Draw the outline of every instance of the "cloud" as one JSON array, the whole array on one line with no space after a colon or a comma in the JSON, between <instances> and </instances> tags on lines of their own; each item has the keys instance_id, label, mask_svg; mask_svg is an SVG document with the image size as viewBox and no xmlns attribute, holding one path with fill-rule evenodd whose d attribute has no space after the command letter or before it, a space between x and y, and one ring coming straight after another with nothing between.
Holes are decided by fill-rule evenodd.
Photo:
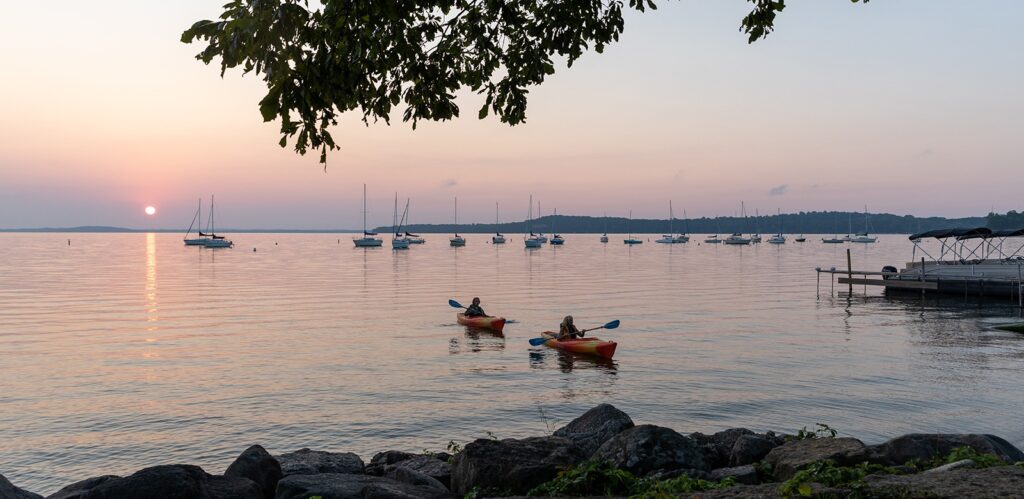
<instances>
[{"instance_id":1,"label":"cloud","mask_svg":"<svg viewBox=\"0 0 1024 499\"><path fill-rule=\"evenodd\" d=\"M457 181L454 179L448 179L441 184L443 185L441 186L451 188L449 187L454 187L457 185Z\"/></svg>"},{"instance_id":2,"label":"cloud","mask_svg":"<svg viewBox=\"0 0 1024 499\"><path fill-rule=\"evenodd\" d=\"M786 193L788 189L788 184L784 184L771 188L767 193L771 196L778 196L782 195Z\"/></svg>"}]
</instances>

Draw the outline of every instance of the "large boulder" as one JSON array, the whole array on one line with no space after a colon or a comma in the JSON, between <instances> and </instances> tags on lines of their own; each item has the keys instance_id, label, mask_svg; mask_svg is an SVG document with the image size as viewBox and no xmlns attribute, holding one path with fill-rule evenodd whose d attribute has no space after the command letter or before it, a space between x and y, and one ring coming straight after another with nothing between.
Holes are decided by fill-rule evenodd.
<instances>
[{"instance_id":1,"label":"large boulder","mask_svg":"<svg viewBox=\"0 0 1024 499\"><path fill-rule=\"evenodd\" d=\"M560 437L533 437L524 439L507 439L501 440L479 439L466 445L462 452L455 456L451 474L451 490L460 496L475 488L485 492L497 492L515 494L522 494L543 483L555 478L559 470L585 460L586 456L571 440Z\"/></svg>"},{"instance_id":2,"label":"large boulder","mask_svg":"<svg viewBox=\"0 0 1024 499\"><path fill-rule=\"evenodd\" d=\"M230 464L223 476L247 478L260 485L264 492L264 498L273 499L278 482L283 476L281 467L278 461L261 446L253 445L242 452L236 460Z\"/></svg>"},{"instance_id":3,"label":"large boulder","mask_svg":"<svg viewBox=\"0 0 1024 499\"><path fill-rule=\"evenodd\" d=\"M448 488L445 484L430 476L412 469L396 465L390 465L383 475L385 478L412 485L432 488L447 492Z\"/></svg>"},{"instance_id":4,"label":"large boulder","mask_svg":"<svg viewBox=\"0 0 1024 499\"><path fill-rule=\"evenodd\" d=\"M773 477L778 480L785 480L791 477L800 469L816 461L833 460L840 466L847 466L857 464L867 459L867 449L861 441L853 438L815 438L811 439L795 440L774 448L764 457L764 462L771 465Z\"/></svg>"},{"instance_id":5,"label":"large boulder","mask_svg":"<svg viewBox=\"0 0 1024 499\"><path fill-rule=\"evenodd\" d=\"M890 466L903 464L911 460L927 461L935 457L947 456L956 447L968 446L980 453L994 454L1010 464L1024 460L1024 453L1005 440L995 435L979 434L908 434L890 440L882 444L871 446L868 450L871 461Z\"/></svg>"},{"instance_id":6,"label":"large boulder","mask_svg":"<svg viewBox=\"0 0 1024 499\"><path fill-rule=\"evenodd\" d=\"M687 435L699 445L704 453L707 465L711 468L716 468L729 466L729 462L731 451L737 439L744 435L754 435L754 432L745 428L732 428L709 435L698 432Z\"/></svg>"},{"instance_id":7,"label":"large boulder","mask_svg":"<svg viewBox=\"0 0 1024 499\"><path fill-rule=\"evenodd\" d=\"M961 469L938 473L923 473L907 475L893 475L875 474L864 478L867 485L864 495L870 497L922 497L946 499L975 497L996 498L1019 498L1024 494L1024 469L1016 466L1001 466L982 469Z\"/></svg>"},{"instance_id":8,"label":"large boulder","mask_svg":"<svg viewBox=\"0 0 1024 499\"><path fill-rule=\"evenodd\" d=\"M593 455L593 459L606 460L618 467L629 471L638 476L643 476L661 470L693 469L700 470L708 470L701 448L695 441L668 428L651 425L642 425L625 430L603 444Z\"/></svg>"},{"instance_id":9,"label":"large boulder","mask_svg":"<svg viewBox=\"0 0 1024 499\"><path fill-rule=\"evenodd\" d=\"M279 463L284 476L295 475L305 475L325 473L352 474L365 474L365 465L359 456L353 453L336 453L310 450L306 448L297 451L280 455L277 459Z\"/></svg>"},{"instance_id":10,"label":"large boulder","mask_svg":"<svg viewBox=\"0 0 1024 499\"><path fill-rule=\"evenodd\" d=\"M79 487L80 498L87 499L178 499L184 498L195 499L264 499L262 487L247 478L209 475L197 466L187 465L163 465L143 469L127 477L98 480L96 484L88 488Z\"/></svg>"},{"instance_id":11,"label":"large boulder","mask_svg":"<svg viewBox=\"0 0 1024 499\"><path fill-rule=\"evenodd\" d=\"M450 487L452 471L452 466L449 462L426 455L420 455L406 460L400 461L395 464L385 466L385 476L389 472L391 468L403 468L426 475L443 484L446 488Z\"/></svg>"},{"instance_id":12,"label":"large boulder","mask_svg":"<svg viewBox=\"0 0 1024 499\"><path fill-rule=\"evenodd\" d=\"M735 441L730 451L728 461L729 466L733 467L751 464L762 460L769 452L781 443L775 440L764 436L753 434L746 434L738 437Z\"/></svg>"},{"instance_id":13,"label":"large boulder","mask_svg":"<svg viewBox=\"0 0 1024 499\"><path fill-rule=\"evenodd\" d=\"M625 413L609 404L600 404L575 419L565 426L555 431L554 436L567 438L573 441L581 450L588 457L594 453L603 443L625 430L635 426L630 417Z\"/></svg>"},{"instance_id":14,"label":"large boulder","mask_svg":"<svg viewBox=\"0 0 1024 499\"><path fill-rule=\"evenodd\" d=\"M55 493L48 496L46 499L82 499L93 488L107 481L122 478L115 475L106 475L102 476L94 477L79 481L64 487ZM1 494L0 497L6 497Z\"/></svg>"},{"instance_id":15,"label":"large boulder","mask_svg":"<svg viewBox=\"0 0 1024 499\"><path fill-rule=\"evenodd\" d=\"M42 499L41 495L26 491L20 488L15 486L2 475L0 475L0 498L5 499Z\"/></svg>"},{"instance_id":16,"label":"large boulder","mask_svg":"<svg viewBox=\"0 0 1024 499\"><path fill-rule=\"evenodd\" d=\"M361 499L365 498L382 499L446 499L452 497L447 490L431 487L414 485L393 480L388 478L359 474L324 473L309 475L288 475L279 482L276 494L276 499L306 499L317 496L323 499Z\"/></svg>"}]
</instances>

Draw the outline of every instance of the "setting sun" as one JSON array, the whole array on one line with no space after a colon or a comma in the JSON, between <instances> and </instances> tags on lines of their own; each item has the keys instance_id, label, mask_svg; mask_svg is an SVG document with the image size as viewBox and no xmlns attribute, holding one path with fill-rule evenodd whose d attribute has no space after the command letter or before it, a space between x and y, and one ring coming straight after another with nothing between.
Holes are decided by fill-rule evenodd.
<instances>
[{"instance_id":1,"label":"setting sun","mask_svg":"<svg viewBox=\"0 0 1024 499\"><path fill-rule=\"evenodd\" d=\"M157 212L156 211L155 207L151 206L147 206L144 210L147 215L153 215Z\"/></svg>"}]
</instances>

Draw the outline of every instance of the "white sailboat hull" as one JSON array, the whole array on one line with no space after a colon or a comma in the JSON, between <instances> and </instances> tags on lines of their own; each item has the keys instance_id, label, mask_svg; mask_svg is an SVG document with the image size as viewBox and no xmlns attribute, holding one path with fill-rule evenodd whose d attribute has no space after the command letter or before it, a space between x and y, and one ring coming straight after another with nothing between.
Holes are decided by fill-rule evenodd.
<instances>
[{"instance_id":1,"label":"white sailboat hull","mask_svg":"<svg viewBox=\"0 0 1024 499\"><path fill-rule=\"evenodd\" d=\"M354 247L381 247L383 243L382 239L370 237L365 237L361 238L353 239Z\"/></svg>"}]
</instances>

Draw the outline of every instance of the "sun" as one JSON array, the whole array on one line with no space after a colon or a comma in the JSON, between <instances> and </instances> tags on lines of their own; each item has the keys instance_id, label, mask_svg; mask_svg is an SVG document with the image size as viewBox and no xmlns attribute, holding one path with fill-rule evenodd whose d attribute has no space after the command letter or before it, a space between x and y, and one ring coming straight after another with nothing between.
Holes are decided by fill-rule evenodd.
<instances>
[{"instance_id":1,"label":"sun","mask_svg":"<svg viewBox=\"0 0 1024 499\"><path fill-rule=\"evenodd\" d=\"M143 210L146 214L151 216L155 214L156 212L156 208L152 206L148 206Z\"/></svg>"}]
</instances>

